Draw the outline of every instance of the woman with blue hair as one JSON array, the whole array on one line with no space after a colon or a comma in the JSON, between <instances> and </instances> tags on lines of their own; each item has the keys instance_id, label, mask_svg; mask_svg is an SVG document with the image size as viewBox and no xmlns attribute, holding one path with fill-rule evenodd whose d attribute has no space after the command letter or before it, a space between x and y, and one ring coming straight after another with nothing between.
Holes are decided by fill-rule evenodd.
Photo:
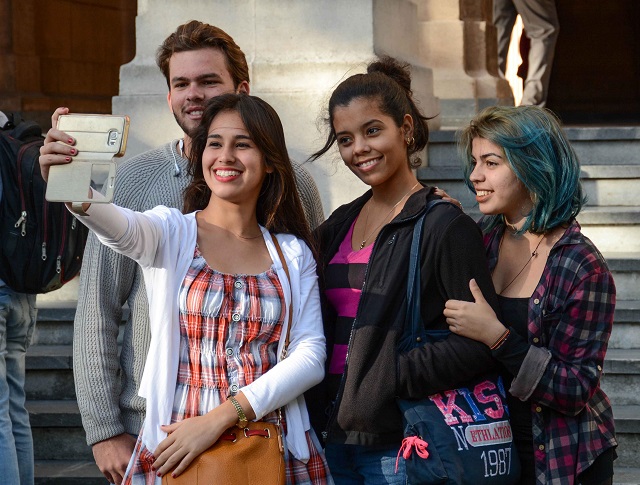
<instances>
[{"instance_id":1,"label":"woman with blue hair","mask_svg":"<svg viewBox=\"0 0 640 485\"><path fill-rule=\"evenodd\" d=\"M473 279L469 284L475 303L449 299L444 312L452 332L485 343L513 377L510 387L512 426L522 465L522 484L612 484L616 442L612 409L608 398L599 386L603 364L612 327L615 304L615 284L605 261L595 245L581 233L576 217L585 201L579 179L579 161L552 112L533 106L487 108L473 119L460 135L459 146L464 162L465 181L474 193L483 217L480 221L494 285L500 301L502 320L498 319Z\"/></svg>"}]
</instances>

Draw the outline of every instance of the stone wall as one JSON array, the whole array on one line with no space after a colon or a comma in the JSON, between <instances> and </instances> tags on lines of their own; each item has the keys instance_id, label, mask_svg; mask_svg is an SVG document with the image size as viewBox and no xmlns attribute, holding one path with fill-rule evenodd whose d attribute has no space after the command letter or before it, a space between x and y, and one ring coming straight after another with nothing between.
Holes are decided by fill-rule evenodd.
<instances>
[{"instance_id":1,"label":"stone wall","mask_svg":"<svg viewBox=\"0 0 640 485\"><path fill-rule=\"evenodd\" d=\"M418 45L417 5L409 0L367 0L333 1L302 0L194 0L180 3L163 0L139 1L136 25L136 57L121 69L120 93L113 101L113 113L128 114L132 120L127 158L181 135L166 104L167 85L153 62L156 48L179 24L192 19L198 19L220 27L231 35L245 52L250 68L252 94L260 96L273 105L282 119L291 156L301 162L323 145L325 132L321 119L331 90L346 76L363 70L367 61L384 52L400 57L413 65L416 95L427 113L437 113L439 109L432 87L431 72L421 62ZM366 187L347 171L338 159L337 150L307 167L318 183L326 214L365 191Z\"/></svg>"}]
</instances>

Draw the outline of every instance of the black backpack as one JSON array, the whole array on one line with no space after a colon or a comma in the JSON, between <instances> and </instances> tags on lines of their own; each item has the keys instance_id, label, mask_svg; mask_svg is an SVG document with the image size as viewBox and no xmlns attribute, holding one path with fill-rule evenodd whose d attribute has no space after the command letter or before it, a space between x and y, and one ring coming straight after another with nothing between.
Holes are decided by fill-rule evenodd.
<instances>
[{"instance_id":1,"label":"black backpack","mask_svg":"<svg viewBox=\"0 0 640 485\"><path fill-rule=\"evenodd\" d=\"M13 291L33 294L44 293L58 289L75 276L79 272L88 230L84 225L78 222L62 203L46 202L45 197L46 184L42 178L38 160L44 140L40 126L33 122L20 121L15 117L0 130L0 174L2 178L2 190L0 204L0 277Z\"/></svg>"}]
</instances>

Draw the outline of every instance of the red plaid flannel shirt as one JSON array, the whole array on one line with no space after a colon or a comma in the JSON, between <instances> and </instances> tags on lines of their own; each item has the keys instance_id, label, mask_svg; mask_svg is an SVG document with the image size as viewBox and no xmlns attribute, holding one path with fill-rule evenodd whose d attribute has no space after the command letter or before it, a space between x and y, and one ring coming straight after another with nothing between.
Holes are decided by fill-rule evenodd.
<instances>
[{"instance_id":1,"label":"red plaid flannel shirt","mask_svg":"<svg viewBox=\"0 0 640 485\"><path fill-rule=\"evenodd\" d=\"M613 412L608 398L599 385L609 338L612 330L616 295L614 281L604 259L592 242L581 233L579 224L574 220L551 251L540 282L529 301L528 343L546 349L551 353L551 358L530 397L531 405L536 478L538 484L573 484L577 476L590 466L599 454L616 445ZM496 267L500 240L505 226L498 226L484 236L491 271ZM522 367L520 372L528 371Z\"/></svg>"}]
</instances>

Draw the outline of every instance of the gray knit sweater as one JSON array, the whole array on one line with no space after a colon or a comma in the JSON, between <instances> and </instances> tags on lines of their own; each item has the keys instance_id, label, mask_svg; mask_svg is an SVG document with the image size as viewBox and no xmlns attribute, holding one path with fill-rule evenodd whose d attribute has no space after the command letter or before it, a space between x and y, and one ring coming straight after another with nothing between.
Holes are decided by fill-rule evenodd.
<instances>
[{"instance_id":1,"label":"gray knit sweater","mask_svg":"<svg viewBox=\"0 0 640 485\"><path fill-rule=\"evenodd\" d=\"M125 432L136 435L140 432L144 418L145 402L137 393L150 341L147 297L141 270L133 260L116 253L100 244L95 234L91 233L86 245L80 277L79 295L74 325L73 366L78 403L89 446ZM182 208L182 191L188 185L187 166L189 162L176 151L177 140L158 148L145 152L123 163L117 170L114 203L140 212L160 205ZM305 213L313 229L324 220L320 196L311 175L299 165L294 163L297 184ZM125 326L120 351L118 337L125 302L130 310Z\"/></svg>"}]
</instances>

